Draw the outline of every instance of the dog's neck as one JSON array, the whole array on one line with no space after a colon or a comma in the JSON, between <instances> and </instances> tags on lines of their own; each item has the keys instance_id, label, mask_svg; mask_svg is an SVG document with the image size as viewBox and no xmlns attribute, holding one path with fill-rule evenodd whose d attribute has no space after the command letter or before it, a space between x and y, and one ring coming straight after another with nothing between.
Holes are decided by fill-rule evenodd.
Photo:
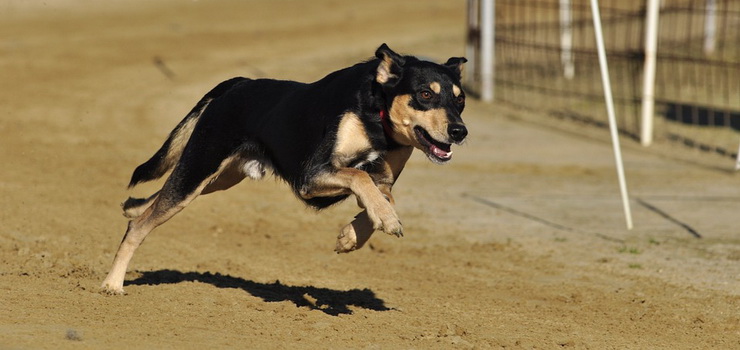
<instances>
[{"instance_id":1,"label":"dog's neck","mask_svg":"<svg viewBox=\"0 0 740 350\"><path fill-rule=\"evenodd\" d=\"M388 140L394 141L393 136L393 131L390 119L387 111L383 109L384 110L380 110L379 114L381 122L385 135Z\"/></svg>"},{"instance_id":2,"label":"dog's neck","mask_svg":"<svg viewBox=\"0 0 740 350\"><path fill-rule=\"evenodd\" d=\"M394 139L393 134L394 134L392 124L391 125L390 117L387 110L383 109L379 111L379 115L385 136L389 146L392 148L402 146Z\"/></svg>"}]
</instances>

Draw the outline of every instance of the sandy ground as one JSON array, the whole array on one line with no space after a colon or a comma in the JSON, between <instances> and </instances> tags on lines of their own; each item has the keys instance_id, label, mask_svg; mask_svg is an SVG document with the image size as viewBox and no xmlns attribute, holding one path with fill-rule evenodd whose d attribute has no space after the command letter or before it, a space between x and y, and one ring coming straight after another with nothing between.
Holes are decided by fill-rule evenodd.
<instances>
[{"instance_id":1,"label":"sandy ground","mask_svg":"<svg viewBox=\"0 0 740 350\"><path fill-rule=\"evenodd\" d=\"M300 204L279 181L246 182L229 191L202 197L152 235L138 251L127 274L126 296L107 296L97 292L126 226L118 204L129 195L144 195L157 189L154 183L127 193L125 186L132 170L155 151L167 134L208 88L231 76L272 77L309 81L370 56L382 41L397 50L440 59L463 54L464 1L394 1L37 1L5 0L0 3L0 233L0 349L94 349L106 347L174 349L231 348L468 349L504 348L727 349L740 347L740 243L737 220L740 203L740 183L736 175L642 150L626 140L625 158L636 228L625 230L608 138L600 131L574 134L536 121L542 118L501 106L470 103L464 115L471 131L469 142L455 150L455 159L446 166L435 166L416 153L394 190L406 235L400 239L377 233L364 249L340 256L332 252L336 233L358 210L352 200L318 214Z\"/></svg>"}]
</instances>

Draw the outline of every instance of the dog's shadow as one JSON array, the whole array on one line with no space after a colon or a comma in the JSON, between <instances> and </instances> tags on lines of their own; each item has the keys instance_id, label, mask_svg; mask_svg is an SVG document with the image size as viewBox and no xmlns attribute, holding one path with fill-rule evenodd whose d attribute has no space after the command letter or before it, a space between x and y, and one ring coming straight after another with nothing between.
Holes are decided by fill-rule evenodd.
<instances>
[{"instance_id":1,"label":"dog's shadow","mask_svg":"<svg viewBox=\"0 0 740 350\"><path fill-rule=\"evenodd\" d=\"M182 272L173 270L144 271L140 277L126 283L126 285L149 285L172 284L189 281L194 282L208 283L219 288L228 288L241 289L254 296L261 298L267 302L291 301L298 307L307 307L311 309L321 311L329 315L336 316L340 314L352 314L351 306L377 311L387 311L392 309L385 306L385 302L375 296L374 292L368 289L354 289L345 291L309 286L290 286L282 284L278 281L271 283L261 283L227 275L207 272Z\"/></svg>"}]
</instances>

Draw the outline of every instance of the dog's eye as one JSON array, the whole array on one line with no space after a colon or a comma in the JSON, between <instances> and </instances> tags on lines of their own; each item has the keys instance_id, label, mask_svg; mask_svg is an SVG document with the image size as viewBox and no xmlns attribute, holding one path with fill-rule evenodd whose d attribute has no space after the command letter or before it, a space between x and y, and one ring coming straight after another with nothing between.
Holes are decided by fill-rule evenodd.
<instances>
[{"instance_id":1,"label":"dog's eye","mask_svg":"<svg viewBox=\"0 0 740 350\"><path fill-rule=\"evenodd\" d=\"M432 92L425 90L424 90L420 92L421 99L428 100L432 99L433 95Z\"/></svg>"},{"instance_id":2,"label":"dog's eye","mask_svg":"<svg viewBox=\"0 0 740 350\"><path fill-rule=\"evenodd\" d=\"M458 96L457 98L456 96L455 102L458 104L464 104L465 102L465 97L463 96Z\"/></svg>"}]
</instances>

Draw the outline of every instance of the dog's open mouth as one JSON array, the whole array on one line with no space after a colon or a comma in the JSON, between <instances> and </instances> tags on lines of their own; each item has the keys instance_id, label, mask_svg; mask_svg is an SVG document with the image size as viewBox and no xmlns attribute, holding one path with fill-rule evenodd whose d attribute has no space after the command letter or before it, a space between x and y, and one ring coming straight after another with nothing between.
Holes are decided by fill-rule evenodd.
<instances>
[{"instance_id":1,"label":"dog's open mouth","mask_svg":"<svg viewBox=\"0 0 740 350\"><path fill-rule=\"evenodd\" d=\"M451 159L452 155L451 144L444 143L437 141L429 135L427 131L417 125L414 129L417 138L420 143L425 149L427 154L431 160L439 162L445 162Z\"/></svg>"}]
</instances>

